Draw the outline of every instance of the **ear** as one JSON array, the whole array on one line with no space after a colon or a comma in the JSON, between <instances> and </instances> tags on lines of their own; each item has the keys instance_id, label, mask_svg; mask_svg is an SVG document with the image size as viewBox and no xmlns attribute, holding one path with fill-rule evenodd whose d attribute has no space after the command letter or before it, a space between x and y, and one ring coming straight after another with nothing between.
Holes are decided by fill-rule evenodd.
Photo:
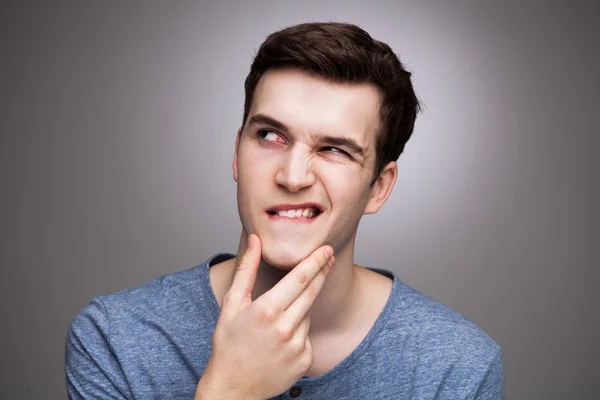
<instances>
[{"instance_id":1,"label":"ear","mask_svg":"<svg viewBox=\"0 0 600 400\"><path fill-rule=\"evenodd\" d=\"M373 214L377 212L386 201L391 193L396 181L398 172L396 162L392 161L386 165L373 185L364 213L365 214Z\"/></svg>"},{"instance_id":2,"label":"ear","mask_svg":"<svg viewBox=\"0 0 600 400\"><path fill-rule=\"evenodd\" d=\"M235 182L238 182L238 169L237 156L241 134L244 127L240 127L238 131L236 139L232 165L233 171L233 177Z\"/></svg>"}]
</instances>

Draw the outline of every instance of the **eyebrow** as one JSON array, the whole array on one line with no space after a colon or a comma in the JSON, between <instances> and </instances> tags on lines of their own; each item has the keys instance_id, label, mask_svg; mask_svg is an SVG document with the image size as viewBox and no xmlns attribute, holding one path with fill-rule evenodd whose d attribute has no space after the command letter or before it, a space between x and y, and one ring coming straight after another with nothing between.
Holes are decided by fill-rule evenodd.
<instances>
[{"instance_id":1,"label":"eyebrow","mask_svg":"<svg viewBox=\"0 0 600 400\"><path fill-rule=\"evenodd\" d=\"M312 137L318 142L330 145L343 147L347 148L350 152L354 153L366 159L366 151L354 139L343 137L339 137L322 134L317 134ZM278 130L285 132L289 132L289 130L285 124L275 119L264 114L255 114L249 118L248 123L250 125L258 125L260 124L269 125Z\"/></svg>"},{"instance_id":2,"label":"eyebrow","mask_svg":"<svg viewBox=\"0 0 600 400\"><path fill-rule=\"evenodd\" d=\"M317 134L314 138L319 142L324 143L330 145L344 147L348 149L349 151L358 155L363 158L366 158L366 153L364 149L354 140L349 138L341 137L336 137L327 135Z\"/></svg>"}]
</instances>

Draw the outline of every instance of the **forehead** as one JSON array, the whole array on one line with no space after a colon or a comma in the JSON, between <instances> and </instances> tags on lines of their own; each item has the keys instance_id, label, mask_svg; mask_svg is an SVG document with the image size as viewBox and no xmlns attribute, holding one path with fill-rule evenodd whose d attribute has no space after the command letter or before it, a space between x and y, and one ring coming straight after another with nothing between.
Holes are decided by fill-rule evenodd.
<instances>
[{"instance_id":1,"label":"forehead","mask_svg":"<svg viewBox=\"0 0 600 400\"><path fill-rule=\"evenodd\" d=\"M298 134L306 134L315 133L351 137L366 147L370 147L379 126L379 106L380 96L376 88L369 84L342 84L329 82L324 79L296 69L269 69L260 79L255 90L249 116L256 114L265 114L283 123Z\"/></svg>"}]
</instances>

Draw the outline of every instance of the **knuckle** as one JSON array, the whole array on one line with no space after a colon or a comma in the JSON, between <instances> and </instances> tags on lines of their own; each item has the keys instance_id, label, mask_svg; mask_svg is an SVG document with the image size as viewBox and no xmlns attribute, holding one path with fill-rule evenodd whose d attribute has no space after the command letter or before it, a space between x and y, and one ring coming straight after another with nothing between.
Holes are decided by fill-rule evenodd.
<instances>
[{"instance_id":1,"label":"knuckle","mask_svg":"<svg viewBox=\"0 0 600 400\"><path fill-rule=\"evenodd\" d=\"M272 306L268 306L266 307L262 307L260 311L260 316L263 322L271 323L275 321L277 317L278 314L276 308Z\"/></svg>"},{"instance_id":2,"label":"knuckle","mask_svg":"<svg viewBox=\"0 0 600 400\"><path fill-rule=\"evenodd\" d=\"M238 272L243 271L248 268L248 263L245 258L242 258L237 266L236 271Z\"/></svg>"},{"instance_id":3,"label":"knuckle","mask_svg":"<svg viewBox=\"0 0 600 400\"><path fill-rule=\"evenodd\" d=\"M296 337L298 338L293 338L290 342L290 348L292 352L293 353L301 356L305 349L306 338L304 337Z\"/></svg>"},{"instance_id":4,"label":"knuckle","mask_svg":"<svg viewBox=\"0 0 600 400\"><path fill-rule=\"evenodd\" d=\"M277 328L276 332L277 340L280 342L288 342L293 337L294 333L293 329L292 329L288 327L281 326Z\"/></svg>"},{"instance_id":5,"label":"knuckle","mask_svg":"<svg viewBox=\"0 0 600 400\"><path fill-rule=\"evenodd\" d=\"M232 291L228 291L224 296L222 302L222 308L225 309L229 308L239 300L237 295L233 292Z\"/></svg>"},{"instance_id":6,"label":"knuckle","mask_svg":"<svg viewBox=\"0 0 600 400\"><path fill-rule=\"evenodd\" d=\"M318 293L319 292L315 289L314 285L308 285L306 289L305 288L305 292L311 302L313 302L316 300Z\"/></svg>"},{"instance_id":7,"label":"knuckle","mask_svg":"<svg viewBox=\"0 0 600 400\"><path fill-rule=\"evenodd\" d=\"M303 370L308 370L312 366L314 359L312 351L305 349L305 350L298 359L300 366Z\"/></svg>"},{"instance_id":8,"label":"knuckle","mask_svg":"<svg viewBox=\"0 0 600 400\"><path fill-rule=\"evenodd\" d=\"M310 283L310 279L309 278L305 273L301 271L297 271L296 276L297 279L299 283L303 286L305 286L309 284Z\"/></svg>"}]
</instances>

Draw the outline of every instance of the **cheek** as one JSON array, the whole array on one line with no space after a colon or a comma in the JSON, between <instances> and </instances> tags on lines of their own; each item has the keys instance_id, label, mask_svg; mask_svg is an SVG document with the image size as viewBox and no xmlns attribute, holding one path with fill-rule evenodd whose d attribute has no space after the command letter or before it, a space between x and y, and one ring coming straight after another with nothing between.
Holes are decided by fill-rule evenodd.
<instances>
[{"instance_id":1,"label":"cheek","mask_svg":"<svg viewBox=\"0 0 600 400\"><path fill-rule=\"evenodd\" d=\"M239 149L238 158L238 173L243 181L256 181L260 180L264 181L268 177L269 171L272 171L274 165L276 164L277 160L276 154L272 151L266 150L259 147L252 146L248 146Z\"/></svg>"},{"instance_id":2,"label":"cheek","mask_svg":"<svg viewBox=\"0 0 600 400\"><path fill-rule=\"evenodd\" d=\"M362 215L369 199L370 189L366 177L361 175L358 171L347 169L346 170L338 169L336 174L332 173L328 174L326 180L324 179L323 184L331 202L332 207L335 213L339 213L340 217L353 219L355 214L359 219Z\"/></svg>"},{"instance_id":3,"label":"cheek","mask_svg":"<svg viewBox=\"0 0 600 400\"><path fill-rule=\"evenodd\" d=\"M272 198L274 187L274 175L277 169L278 163L276 154L265 154L265 151L248 148L238 154L238 172L237 193L238 201L248 212L252 209L261 209L265 207L269 199Z\"/></svg>"},{"instance_id":4,"label":"cheek","mask_svg":"<svg viewBox=\"0 0 600 400\"><path fill-rule=\"evenodd\" d=\"M319 170L323 183L330 196L337 199L354 199L361 198L364 191L364 178L359 170L351 165L324 164Z\"/></svg>"}]
</instances>

